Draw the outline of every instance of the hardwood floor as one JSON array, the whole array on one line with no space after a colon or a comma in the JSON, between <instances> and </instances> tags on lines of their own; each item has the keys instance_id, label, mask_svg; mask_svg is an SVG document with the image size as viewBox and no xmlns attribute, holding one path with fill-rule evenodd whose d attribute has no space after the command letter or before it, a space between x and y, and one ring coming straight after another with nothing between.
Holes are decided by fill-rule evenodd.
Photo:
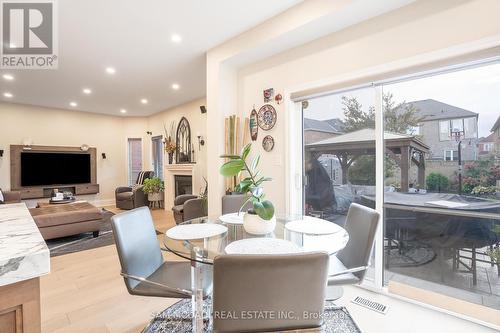
<instances>
[{"instance_id":1,"label":"hardwood floor","mask_svg":"<svg viewBox=\"0 0 500 333\"><path fill-rule=\"evenodd\" d=\"M176 299L150 298L129 295L119 274L120 266L114 245L51 258L51 273L41 278L42 333L140 333L156 312L161 311L177 301ZM363 333L381 332L392 333L401 332L402 328L406 333L435 332L480 332L491 333L499 331L481 326L465 320L379 293L374 293L362 288L345 286L343 297L337 301L338 305L346 306ZM350 301L358 296L387 305L390 309L387 314L383 315L354 304ZM170 212L156 210L152 212L156 228L163 232L174 225L173 217ZM166 253L165 257L171 260L180 260L174 255ZM121 211L111 207L105 207L115 212Z\"/></svg>"},{"instance_id":2,"label":"hardwood floor","mask_svg":"<svg viewBox=\"0 0 500 333\"><path fill-rule=\"evenodd\" d=\"M58 333L69 332L73 333L86 332L98 333L105 332L140 332L155 314L177 301L176 299L131 296L127 293L123 280L119 275L120 266L115 246L113 245L51 258L51 273L41 278L42 333ZM164 231L175 224L171 213L163 210L153 210L152 213L157 230ZM165 257L171 260L180 260L174 255L166 253ZM116 212L121 211L113 207L105 207L109 210Z\"/></svg>"}]
</instances>

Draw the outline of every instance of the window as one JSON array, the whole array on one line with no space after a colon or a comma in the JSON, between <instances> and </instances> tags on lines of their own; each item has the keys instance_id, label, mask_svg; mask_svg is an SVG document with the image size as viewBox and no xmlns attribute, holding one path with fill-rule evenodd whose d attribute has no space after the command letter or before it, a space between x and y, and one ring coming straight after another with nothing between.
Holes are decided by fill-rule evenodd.
<instances>
[{"instance_id":1,"label":"window","mask_svg":"<svg viewBox=\"0 0 500 333\"><path fill-rule=\"evenodd\" d=\"M451 140L450 121L448 120L443 120L445 121L440 121L439 123L440 141L444 141Z\"/></svg>"},{"instance_id":2,"label":"window","mask_svg":"<svg viewBox=\"0 0 500 333\"><path fill-rule=\"evenodd\" d=\"M477 138L477 117L470 117L468 118L464 118L440 121L439 125L440 131L440 141L447 141L453 139L452 133L457 132L462 132L465 138Z\"/></svg>"},{"instance_id":3,"label":"window","mask_svg":"<svg viewBox=\"0 0 500 333\"><path fill-rule=\"evenodd\" d=\"M153 170L155 174L155 176L160 177L158 178L163 179L163 145L162 136L154 136L156 137L152 137L152 158Z\"/></svg>"},{"instance_id":4,"label":"window","mask_svg":"<svg viewBox=\"0 0 500 333\"><path fill-rule=\"evenodd\" d=\"M452 150L445 150L444 153L444 160L447 161L453 161L458 160L458 151Z\"/></svg>"},{"instance_id":5,"label":"window","mask_svg":"<svg viewBox=\"0 0 500 333\"><path fill-rule=\"evenodd\" d=\"M465 118L464 121L465 138L477 138L477 118L473 117L471 118Z\"/></svg>"},{"instance_id":6,"label":"window","mask_svg":"<svg viewBox=\"0 0 500 333\"><path fill-rule=\"evenodd\" d=\"M498 267L487 254L490 248L496 247L500 233L500 200L495 195L497 178L491 174L497 162L495 154L478 154L493 149L490 142L479 143L478 137L488 137L492 127L498 117L498 101L484 96L493 96L500 88L500 63L476 67L383 85L383 94L393 96L397 105L399 101L431 101L452 106L446 109L448 119L440 119L435 133L424 133L423 140L425 147L415 147L411 158L392 157L400 152L389 155L390 163L385 162L384 179L383 209L384 224L383 269L384 283L390 287L392 282L403 284L474 302L496 309L500 309L500 294L493 292L499 288ZM489 203L496 209L486 211L479 207ZM461 132L461 140L456 142L453 132ZM400 124L398 133L407 134L404 125ZM393 117L393 112L382 107L387 117ZM385 146L390 148L392 139L385 138ZM458 113L453 107L460 108L464 114ZM427 107L427 102L419 105L421 109ZM427 157L440 156L441 161ZM461 165L457 162L460 148ZM477 296L474 301L471 295Z\"/></svg>"},{"instance_id":7,"label":"window","mask_svg":"<svg viewBox=\"0 0 500 333\"><path fill-rule=\"evenodd\" d=\"M128 180L130 185L135 184L139 173L142 171L142 140L139 138L128 138Z\"/></svg>"}]
</instances>

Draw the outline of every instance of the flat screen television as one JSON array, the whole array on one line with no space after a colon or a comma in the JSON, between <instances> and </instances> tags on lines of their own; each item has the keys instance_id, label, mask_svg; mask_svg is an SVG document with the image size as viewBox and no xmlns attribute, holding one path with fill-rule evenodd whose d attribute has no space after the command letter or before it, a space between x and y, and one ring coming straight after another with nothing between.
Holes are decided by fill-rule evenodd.
<instances>
[{"instance_id":1,"label":"flat screen television","mask_svg":"<svg viewBox=\"0 0 500 333\"><path fill-rule=\"evenodd\" d=\"M90 154L82 153L36 152L21 152L21 186L41 186L91 183L91 165Z\"/></svg>"}]
</instances>

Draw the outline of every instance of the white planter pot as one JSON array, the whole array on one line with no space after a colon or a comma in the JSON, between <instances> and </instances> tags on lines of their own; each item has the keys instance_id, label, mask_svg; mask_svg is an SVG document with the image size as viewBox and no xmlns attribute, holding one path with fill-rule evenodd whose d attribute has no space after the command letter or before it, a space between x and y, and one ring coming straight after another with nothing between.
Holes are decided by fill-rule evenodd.
<instances>
[{"instance_id":1,"label":"white planter pot","mask_svg":"<svg viewBox=\"0 0 500 333\"><path fill-rule=\"evenodd\" d=\"M276 219L274 215L270 220L265 220L261 218L256 214L245 213L243 220L243 226L246 232L251 234L258 235L263 235L268 234L274 231L276 224Z\"/></svg>"},{"instance_id":2,"label":"white planter pot","mask_svg":"<svg viewBox=\"0 0 500 333\"><path fill-rule=\"evenodd\" d=\"M156 193L148 193L148 200L151 201L158 201L162 200L162 192L158 192Z\"/></svg>"}]
</instances>

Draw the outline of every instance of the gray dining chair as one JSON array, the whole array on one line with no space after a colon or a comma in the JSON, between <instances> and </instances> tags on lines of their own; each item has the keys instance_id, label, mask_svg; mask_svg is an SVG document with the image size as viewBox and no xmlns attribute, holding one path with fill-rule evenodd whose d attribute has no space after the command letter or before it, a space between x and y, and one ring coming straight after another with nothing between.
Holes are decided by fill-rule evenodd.
<instances>
[{"instance_id":1,"label":"gray dining chair","mask_svg":"<svg viewBox=\"0 0 500 333\"><path fill-rule=\"evenodd\" d=\"M191 263L187 262L164 261L150 212L146 206L115 215L111 218L113 234L122 270L121 274L124 279L129 294L134 295L179 298L191 298ZM206 283L204 290L205 295L210 294L212 284L211 267L206 267L204 279Z\"/></svg>"},{"instance_id":2,"label":"gray dining chair","mask_svg":"<svg viewBox=\"0 0 500 333\"><path fill-rule=\"evenodd\" d=\"M342 297L342 289L337 287L341 285L358 284L362 282L369 265L369 261L379 220L379 213L372 209L355 203L352 203L349 208L346 221L345 228L349 235L349 240L345 248L341 250L336 256L330 256L330 262L327 295L327 300L334 300Z\"/></svg>"},{"instance_id":3,"label":"gray dining chair","mask_svg":"<svg viewBox=\"0 0 500 333\"><path fill-rule=\"evenodd\" d=\"M323 314L328 265L328 254L321 252L306 253L285 255L221 255L214 259L213 319L214 333L275 331L320 327L322 323L321 316L304 316L303 313L314 314ZM269 314L267 319L247 317L256 311ZM227 316L228 312L235 315L232 317ZM294 314L288 317L282 314Z\"/></svg>"}]
</instances>

